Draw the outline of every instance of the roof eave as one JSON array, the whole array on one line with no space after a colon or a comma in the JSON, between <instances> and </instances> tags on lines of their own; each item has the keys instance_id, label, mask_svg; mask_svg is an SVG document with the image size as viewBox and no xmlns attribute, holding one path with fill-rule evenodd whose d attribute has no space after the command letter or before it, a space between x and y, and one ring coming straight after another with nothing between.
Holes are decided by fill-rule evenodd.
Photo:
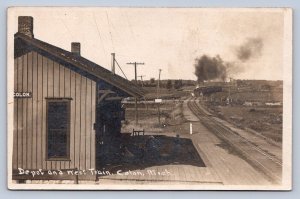
<instances>
[{"instance_id":1,"label":"roof eave","mask_svg":"<svg viewBox=\"0 0 300 199\"><path fill-rule=\"evenodd\" d=\"M99 67L104 68L92 62L94 66L92 67L88 67L79 60L70 59L70 58L63 56L53 50L48 49L45 47L39 44L39 42L43 42L36 39L32 38L29 37L20 33L17 33L14 35L16 40L18 38L28 43L36 48L37 48L50 54L56 58L63 60L63 61L72 65L94 76L99 79L104 81L122 90L126 93L127 93L131 96L139 98L143 97L145 94L144 90L140 88L134 88L136 91L127 88L123 85L122 84L117 82L112 79L101 76L95 72L93 71L95 70L94 65L95 66ZM68 51L61 49L60 48L47 43L47 45L49 45L60 50L64 51L70 55ZM130 86L134 86L132 85L128 85L128 87ZM126 81L130 82L127 80L126 80Z\"/></svg>"}]
</instances>

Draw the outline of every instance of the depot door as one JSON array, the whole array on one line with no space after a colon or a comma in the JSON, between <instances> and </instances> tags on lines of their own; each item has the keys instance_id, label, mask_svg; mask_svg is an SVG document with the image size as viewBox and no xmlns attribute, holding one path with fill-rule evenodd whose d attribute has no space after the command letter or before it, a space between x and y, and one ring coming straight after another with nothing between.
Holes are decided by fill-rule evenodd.
<instances>
[{"instance_id":1,"label":"depot door","mask_svg":"<svg viewBox=\"0 0 300 199\"><path fill-rule=\"evenodd\" d=\"M96 114L96 156L97 168L103 168L107 164L112 164L117 158L119 152L121 141L121 122L124 118L124 111L121 107L121 100L106 100L101 102L97 107Z\"/></svg>"}]
</instances>

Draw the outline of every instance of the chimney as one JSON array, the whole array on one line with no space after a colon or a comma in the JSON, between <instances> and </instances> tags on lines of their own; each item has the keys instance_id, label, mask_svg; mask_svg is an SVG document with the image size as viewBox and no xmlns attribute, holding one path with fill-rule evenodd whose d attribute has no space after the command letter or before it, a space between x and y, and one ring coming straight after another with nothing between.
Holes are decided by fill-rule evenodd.
<instances>
[{"instance_id":1,"label":"chimney","mask_svg":"<svg viewBox=\"0 0 300 199\"><path fill-rule=\"evenodd\" d=\"M80 43L78 42L72 42L71 45L71 52L79 56L80 56Z\"/></svg>"},{"instance_id":2,"label":"chimney","mask_svg":"<svg viewBox=\"0 0 300 199\"><path fill-rule=\"evenodd\" d=\"M33 17L29 16L19 16L18 19L18 32L28 36L29 37L34 38L33 29Z\"/></svg>"}]
</instances>

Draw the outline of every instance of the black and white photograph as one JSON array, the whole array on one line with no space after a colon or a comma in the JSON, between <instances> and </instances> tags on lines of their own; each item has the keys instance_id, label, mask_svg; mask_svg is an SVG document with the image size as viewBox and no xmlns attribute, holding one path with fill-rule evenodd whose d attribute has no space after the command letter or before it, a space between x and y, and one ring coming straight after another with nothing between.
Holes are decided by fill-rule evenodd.
<instances>
[{"instance_id":1,"label":"black and white photograph","mask_svg":"<svg viewBox=\"0 0 300 199\"><path fill-rule=\"evenodd\" d=\"M10 7L7 14L7 75L8 161L8 189L55 190L65 189L82 190L291 190L292 178L292 10L288 8L166 8L94 7Z\"/></svg>"}]
</instances>

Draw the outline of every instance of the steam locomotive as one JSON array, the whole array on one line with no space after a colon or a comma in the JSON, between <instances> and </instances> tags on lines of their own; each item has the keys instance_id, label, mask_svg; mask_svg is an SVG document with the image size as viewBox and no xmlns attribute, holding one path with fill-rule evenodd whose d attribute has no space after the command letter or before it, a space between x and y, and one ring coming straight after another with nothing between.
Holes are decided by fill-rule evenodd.
<instances>
[{"instance_id":1,"label":"steam locomotive","mask_svg":"<svg viewBox=\"0 0 300 199\"><path fill-rule=\"evenodd\" d=\"M212 93L218 92L222 92L223 90L222 86L200 86L195 89L194 90L194 96L197 97L205 95L208 95Z\"/></svg>"}]
</instances>

